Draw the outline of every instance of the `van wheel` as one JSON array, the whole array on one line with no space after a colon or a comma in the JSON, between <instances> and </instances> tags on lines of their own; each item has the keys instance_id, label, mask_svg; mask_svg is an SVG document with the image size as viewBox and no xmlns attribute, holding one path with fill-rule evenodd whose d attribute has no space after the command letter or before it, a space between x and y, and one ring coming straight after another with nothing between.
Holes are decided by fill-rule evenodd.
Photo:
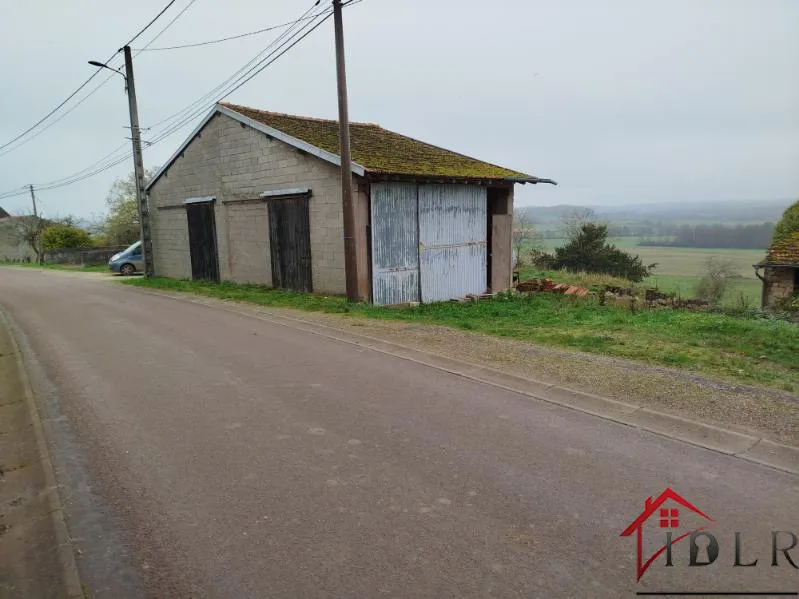
<instances>
[{"instance_id":1,"label":"van wheel","mask_svg":"<svg viewBox=\"0 0 799 599\"><path fill-rule=\"evenodd\" d=\"M133 275L136 271L135 267L131 264L129 263L125 263L127 264L123 264L120 268L120 274L124 276L128 276Z\"/></svg>"}]
</instances>

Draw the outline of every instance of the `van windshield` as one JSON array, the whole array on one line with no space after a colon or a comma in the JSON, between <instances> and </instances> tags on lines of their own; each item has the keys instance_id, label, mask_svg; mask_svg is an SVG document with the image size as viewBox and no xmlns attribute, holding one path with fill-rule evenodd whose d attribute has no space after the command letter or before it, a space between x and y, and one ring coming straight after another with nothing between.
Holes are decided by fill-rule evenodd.
<instances>
[{"instance_id":1,"label":"van windshield","mask_svg":"<svg viewBox=\"0 0 799 599\"><path fill-rule=\"evenodd\" d=\"M141 242L140 241L133 244L124 250L122 253L126 255L135 254L139 248L141 244Z\"/></svg>"}]
</instances>

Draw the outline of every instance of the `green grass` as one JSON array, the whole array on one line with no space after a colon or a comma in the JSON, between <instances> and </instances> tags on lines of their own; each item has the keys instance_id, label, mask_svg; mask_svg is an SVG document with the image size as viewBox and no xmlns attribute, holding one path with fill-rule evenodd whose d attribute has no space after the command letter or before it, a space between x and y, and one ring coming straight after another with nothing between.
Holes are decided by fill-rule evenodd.
<instances>
[{"instance_id":1,"label":"green grass","mask_svg":"<svg viewBox=\"0 0 799 599\"><path fill-rule=\"evenodd\" d=\"M640 310L633 313L628 308L612 305L601 306L594 298L577 298L551 294L505 297L480 302L458 303L449 302L404 308L389 308L349 303L342 297L292 293L255 285L217 284L157 278L123 280L123 284L181 292L191 292L220 299L246 302L255 304L343 314L358 317L443 325L454 328L630 359L651 364L679 367L736 381L799 393L799 326L777 319L732 316L728 314L663 310Z\"/></svg>"},{"instance_id":2,"label":"green grass","mask_svg":"<svg viewBox=\"0 0 799 599\"><path fill-rule=\"evenodd\" d=\"M43 264L43 265L32 263L4 263L0 262L0 266L8 267L27 268L70 271L83 272L109 272L108 267L103 265L91 266L87 266L64 264Z\"/></svg>"}]
</instances>

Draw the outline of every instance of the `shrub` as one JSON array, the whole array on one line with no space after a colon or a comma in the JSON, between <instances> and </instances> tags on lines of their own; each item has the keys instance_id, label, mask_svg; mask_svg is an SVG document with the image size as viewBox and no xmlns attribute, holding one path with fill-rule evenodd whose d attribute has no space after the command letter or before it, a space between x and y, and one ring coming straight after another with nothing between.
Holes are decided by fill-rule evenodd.
<instances>
[{"instance_id":1,"label":"shrub","mask_svg":"<svg viewBox=\"0 0 799 599\"><path fill-rule=\"evenodd\" d=\"M545 264L547 269L563 269L573 272L586 272L606 274L627 279L635 282L639 282L651 274L651 270L657 265L644 266L639 256L629 254L607 243L608 230L606 225L588 223L582 225L578 234L568 243L564 246L556 249L554 255L545 254L537 257L537 267L541 268Z\"/></svg>"},{"instance_id":2,"label":"shrub","mask_svg":"<svg viewBox=\"0 0 799 599\"><path fill-rule=\"evenodd\" d=\"M42 234L42 245L44 249L84 248L92 246L92 241L88 232L71 224L66 223L64 224L53 224L45 228Z\"/></svg>"}]
</instances>

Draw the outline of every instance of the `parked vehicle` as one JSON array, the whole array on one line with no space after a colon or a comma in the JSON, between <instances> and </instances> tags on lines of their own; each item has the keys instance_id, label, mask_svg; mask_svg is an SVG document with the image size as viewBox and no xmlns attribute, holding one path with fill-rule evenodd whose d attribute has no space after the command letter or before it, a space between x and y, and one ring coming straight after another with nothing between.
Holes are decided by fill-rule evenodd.
<instances>
[{"instance_id":1,"label":"parked vehicle","mask_svg":"<svg viewBox=\"0 0 799 599\"><path fill-rule=\"evenodd\" d=\"M108 266L110 271L125 276L133 275L137 272L143 272L144 268L144 263L142 251L141 241L137 241L122 252L116 254L109 259Z\"/></svg>"}]
</instances>

